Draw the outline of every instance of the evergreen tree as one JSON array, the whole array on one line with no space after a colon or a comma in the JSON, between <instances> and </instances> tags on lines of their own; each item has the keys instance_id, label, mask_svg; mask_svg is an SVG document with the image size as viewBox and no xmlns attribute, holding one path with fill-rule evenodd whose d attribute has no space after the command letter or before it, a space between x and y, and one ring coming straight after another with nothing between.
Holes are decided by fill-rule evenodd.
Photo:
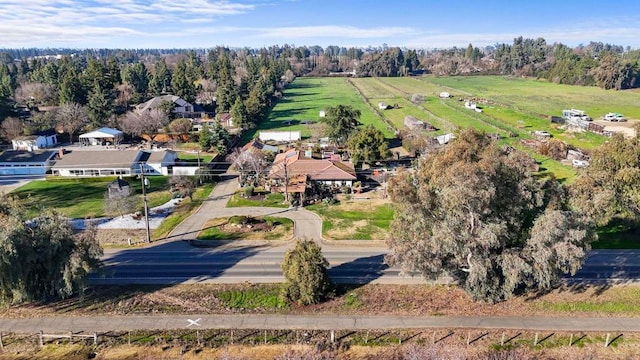
<instances>
[{"instance_id":1,"label":"evergreen tree","mask_svg":"<svg viewBox=\"0 0 640 360\"><path fill-rule=\"evenodd\" d=\"M186 64L184 60L179 60L176 66L176 69L173 75L171 82L172 92L176 95L180 97L188 102L194 102L196 95L196 89L194 83L189 80L187 76L186 69Z\"/></svg>"},{"instance_id":2,"label":"evergreen tree","mask_svg":"<svg viewBox=\"0 0 640 360\"><path fill-rule=\"evenodd\" d=\"M285 279L281 292L281 296L286 300L292 301L302 305L308 305L318 303L330 295L333 285L327 274L328 261L323 257L320 246L314 241L310 240L297 240L294 249L288 250L281 265Z\"/></svg>"}]
</instances>

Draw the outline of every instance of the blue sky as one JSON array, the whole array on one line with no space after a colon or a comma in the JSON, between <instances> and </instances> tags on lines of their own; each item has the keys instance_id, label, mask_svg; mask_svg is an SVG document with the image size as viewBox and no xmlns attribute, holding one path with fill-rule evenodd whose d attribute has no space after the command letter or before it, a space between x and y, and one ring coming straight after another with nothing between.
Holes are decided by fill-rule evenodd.
<instances>
[{"instance_id":1,"label":"blue sky","mask_svg":"<svg viewBox=\"0 0 640 360\"><path fill-rule=\"evenodd\" d=\"M548 43L561 42L572 46L591 41L599 41L640 48L640 0L539 0L535 1L507 0L470 1L466 0L415 0L393 1L367 0L123 0L0 0L0 47L141 48L210 48L219 45L234 47L257 47L288 44L300 45L379 46L383 44L413 48L465 47L470 43L479 46L511 41L517 36L545 38Z\"/></svg>"}]
</instances>

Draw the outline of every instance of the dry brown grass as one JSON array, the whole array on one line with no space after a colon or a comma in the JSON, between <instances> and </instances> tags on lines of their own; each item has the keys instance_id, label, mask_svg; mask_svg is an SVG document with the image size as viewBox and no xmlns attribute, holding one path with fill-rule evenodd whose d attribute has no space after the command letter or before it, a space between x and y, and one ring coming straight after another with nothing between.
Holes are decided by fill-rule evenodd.
<instances>
[{"instance_id":1,"label":"dry brown grass","mask_svg":"<svg viewBox=\"0 0 640 360\"><path fill-rule=\"evenodd\" d=\"M118 287L96 287L91 289L82 300L77 297L44 305L32 304L0 309L0 316L13 318L61 315L76 316L110 314L115 315L168 313L175 314L267 313L316 314L348 314L430 316L568 316L597 317L640 316L640 287L632 285L603 288L592 287L578 288L564 288L536 296L521 296L496 304L476 303L463 291L454 287L429 285L384 285L370 284L359 287L339 288L335 298L316 305L286 309L262 309L242 310L226 308L216 293L233 290L239 291L278 287L278 285L244 284L201 284L197 285ZM558 306L563 304L591 304L588 308L578 307L574 309ZM620 309L610 304L623 304Z\"/></svg>"}]
</instances>

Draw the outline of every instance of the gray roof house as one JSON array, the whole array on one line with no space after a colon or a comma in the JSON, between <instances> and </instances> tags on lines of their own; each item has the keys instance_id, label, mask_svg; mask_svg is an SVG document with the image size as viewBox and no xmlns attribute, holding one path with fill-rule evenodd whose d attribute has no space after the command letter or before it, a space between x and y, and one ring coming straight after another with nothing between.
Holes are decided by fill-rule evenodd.
<instances>
[{"instance_id":1,"label":"gray roof house","mask_svg":"<svg viewBox=\"0 0 640 360\"><path fill-rule=\"evenodd\" d=\"M53 175L65 177L88 177L99 176L132 175L139 174L142 170L148 175L167 175L171 173L174 164L177 157L176 153L172 151L115 150L90 151L74 150L62 156L51 169Z\"/></svg>"},{"instance_id":2,"label":"gray roof house","mask_svg":"<svg viewBox=\"0 0 640 360\"><path fill-rule=\"evenodd\" d=\"M199 115L203 110L198 106L190 103L176 95L161 95L163 96L158 96L151 99L146 102L140 104L135 107L135 111L140 114L146 111L158 108L165 102L173 103L174 107L172 113L177 116L186 117L193 117L192 115L196 113Z\"/></svg>"},{"instance_id":3,"label":"gray roof house","mask_svg":"<svg viewBox=\"0 0 640 360\"><path fill-rule=\"evenodd\" d=\"M0 176L21 175L45 175L47 171L51 168L55 161L55 156L59 153L56 151L39 151L9 150L0 154Z\"/></svg>"}]
</instances>

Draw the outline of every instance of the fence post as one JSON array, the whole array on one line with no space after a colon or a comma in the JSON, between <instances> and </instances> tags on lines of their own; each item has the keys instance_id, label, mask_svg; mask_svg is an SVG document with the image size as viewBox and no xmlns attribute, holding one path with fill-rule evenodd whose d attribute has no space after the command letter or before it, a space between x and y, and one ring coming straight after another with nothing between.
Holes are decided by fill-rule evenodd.
<instances>
[{"instance_id":1,"label":"fence post","mask_svg":"<svg viewBox=\"0 0 640 360\"><path fill-rule=\"evenodd\" d=\"M538 335L540 334L536 333L535 336L534 340L534 344L532 345L536 346L538 342Z\"/></svg>"},{"instance_id":2,"label":"fence post","mask_svg":"<svg viewBox=\"0 0 640 360\"><path fill-rule=\"evenodd\" d=\"M201 345L200 341L199 330L196 330L197 343L199 347Z\"/></svg>"},{"instance_id":3,"label":"fence post","mask_svg":"<svg viewBox=\"0 0 640 360\"><path fill-rule=\"evenodd\" d=\"M505 337L505 333L503 331L501 339L501 346L504 346Z\"/></svg>"},{"instance_id":4,"label":"fence post","mask_svg":"<svg viewBox=\"0 0 640 360\"><path fill-rule=\"evenodd\" d=\"M94 332L93 337L94 341L94 345L97 345L98 341L97 338L97 334L98 333Z\"/></svg>"},{"instance_id":5,"label":"fence post","mask_svg":"<svg viewBox=\"0 0 640 360\"><path fill-rule=\"evenodd\" d=\"M128 345L131 345L131 334L129 330L128 335Z\"/></svg>"},{"instance_id":6,"label":"fence post","mask_svg":"<svg viewBox=\"0 0 640 360\"><path fill-rule=\"evenodd\" d=\"M3 341L2 332L0 332L0 349L3 349L4 347Z\"/></svg>"},{"instance_id":7,"label":"fence post","mask_svg":"<svg viewBox=\"0 0 640 360\"><path fill-rule=\"evenodd\" d=\"M335 342L335 334L334 330L331 330L330 333L330 342L333 343Z\"/></svg>"},{"instance_id":8,"label":"fence post","mask_svg":"<svg viewBox=\"0 0 640 360\"><path fill-rule=\"evenodd\" d=\"M607 333L605 341L605 345L604 346L605 348L608 347L610 339L610 333Z\"/></svg>"},{"instance_id":9,"label":"fence post","mask_svg":"<svg viewBox=\"0 0 640 360\"><path fill-rule=\"evenodd\" d=\"M43 331L41 330L38 335L39 337L39 344L42 348L43 344Z\"/></svg>"},{"instance_id":10,"label":"fence post","mask_svg":"<svg viewBox=\"0 0 640 360\"><path fill-rule=\"evenodd\" d=\"M571 347L573 342L573 334L570 334L569 345L569 347Z\"/></svg>"},{"instance_id":11,"label":"fence post","mask_svg":"<svg viewBox=\"0 0 640 360\"><path fill-rule=\"evenodd\" d=\"M267 344L267 330L264 330L264 344Z\"/></svg>"},{"instance_id":12,"label":"fence post","mask_svg":"<svg viewBox=\"0 0 640 360\"><path fill-rule=\"evenodd\" d=\"M471 335L471 331L468 331L467 342L467 346L470 345Z\"/></svg>"},{"instance_id":13,"label":"fence post","mask_svg":"<svg viewBox=\"0 0 640 360\"><path fill-rule=\"evenodd\" d=\"M233 337L233 330L231 330L230 337L230 342L232 345L234 340Z\"/></svg>"}]
</instances>

